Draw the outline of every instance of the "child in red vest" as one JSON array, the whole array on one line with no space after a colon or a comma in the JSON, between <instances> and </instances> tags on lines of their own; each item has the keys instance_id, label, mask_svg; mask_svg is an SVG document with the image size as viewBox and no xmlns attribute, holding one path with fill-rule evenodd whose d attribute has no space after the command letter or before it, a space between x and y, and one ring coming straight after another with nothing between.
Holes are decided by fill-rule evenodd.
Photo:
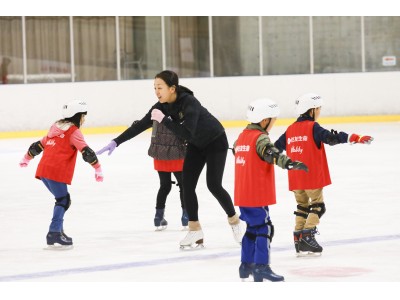
<instances>
[{"instance_id":1,"label":"child in red vest","mask_svg":"<svg viewBox=\"0 0 400 300\"><path fill-rule=\"evenodd\" d=\"M240 219L246 222L247 228L242 240L241 263L239 270L240 278L244 279L253 274L254 282L260 282L266 279L272 281L283 281L285 277L275 274L270 267L270 244L274 234L274 230L269 213L269 205L276 204L274 165L290 170L302 170L307 171L307 166L301 162L292 160L285 155L280 154L271 141L268 135L275 122L280 111L278 105L269 99L258 99L249 104L247 112L247 120L252 123L247 125L234 144L235 162L235 179L234 204L240 208Z\"/></svg>"},{"instance_id":2,"label":"child in red vest","mask_svg":"<svg viewBox=\"0 0 400 300\"><path fill-rule=\"evenodd\" d=\"M297 204L297 210L293 213L296 215L295 219L294 242L296 252L298 256L309 255L320 255L323 249L314 238L317 231L316 226L320 223L320 219L326 210L323 195L323 187L331 184L331 180L325 151L324 144L327 144L331 146L343 143L353 143L370 144L374 139L369 136L362 136L355 134L350 135L344 132L330 131L323 128L316 122L319 117L323 103L322 97L314 93L309 93L299 97L296 101L296 112L300 115L296 121L288 127L285 133L281 135L275 144L281 153L284 149L288 155L293 159L302 161L310 168L308 173L303 172L289 173L289 190L293 191Z\"/></svg>"},{"instance_id":3,"label":"child in red vest","mask_svg":"<svg viewBox=\"0 0 400 300\"><path fill-rule=\"evenodd\" d=\"M53 216L48 233L46 237L48 248L72 248L73 243L71 238L64 233L63 226L63 218L65 213L71 205L71 200L67 185L70 185L73 177L76 162L77 152L80 151L85 162L88 162L95 170L95 179L99 182L103 181L102 169L94 151L87 145L79 128L84 123L87 112L87 104L82 101L73 101L63 106L62 114L63 118L52 125L47 135L30 146L20 163L20 167L27 167L31 159L43 151L43 155L38 165L36 172L35 177L43 182L47 189L52 193L56 200L53 212Z\"/></svg>"}]
</instances>

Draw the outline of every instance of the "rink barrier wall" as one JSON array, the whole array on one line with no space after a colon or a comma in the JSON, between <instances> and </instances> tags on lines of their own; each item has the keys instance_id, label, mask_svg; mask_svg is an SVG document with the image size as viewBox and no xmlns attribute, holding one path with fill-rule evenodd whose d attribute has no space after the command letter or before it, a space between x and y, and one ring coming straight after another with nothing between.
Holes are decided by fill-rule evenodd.
<instances>
[{"instance_id":1,"label":"rink barrier wall","mask_svg":"<svg viewBox=\"0 0 400 300\"><path fill-rule=\"evenodd\" d=\"M362 123L385 122L400 122L400 115L378 115L374 116L355 116L333 117L320 117L317 122L322 125L325 124L354 123ZM46 130L36 130L32 131L4 132L0 132L0 139L24 138L33 137L42 137L46 135L48 131ZM111 126L107 127L92 127L86 128L82 127L83 134L119 134L129 127L127 126ZM235 121L222 121L223 127L228 128L245 127L249 122L242 120L237 120ZM293 123L297 119L293 118L280 119L278 118L274 126L287 126Z\"/></svg>"},{"instance_id":2,"label":"rink barrier wall","mask_svg":"<svg viewBox=\"0 0 400 300\"><path fill-rule=\"evenodd\" d=\"M198 100L218 119L227 122L245 119L248 104L256 98L270 98L278 104L280 109L279 119L295 118L295 100L304 93L313 92L322 96L323 100L321 116L324 117L400 115L400 90L397 85L400 80L400 71L389 72L340 73L330 74L285 75L187 78L180 78L180 84L191 89ZM130 126L134 120L140 120L158 100L154 94L154 79L105 81L61 83L11 84L0 85L0 132L10 132L9 135L14 136L16 132L46 131L55 120L60 119L62 106L72 100L84 100L88 105L88 113L84 127L96 132L104 130L90 128L105 128L117 133L120 127Z\"/></svg>"}]
</instances>

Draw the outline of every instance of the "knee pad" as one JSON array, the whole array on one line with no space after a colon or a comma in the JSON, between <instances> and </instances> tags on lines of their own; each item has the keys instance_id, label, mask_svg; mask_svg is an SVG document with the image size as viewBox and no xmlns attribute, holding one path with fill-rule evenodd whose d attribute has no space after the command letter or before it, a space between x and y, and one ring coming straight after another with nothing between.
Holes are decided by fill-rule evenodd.
<instances>
[{"instance_id":1,"label":"knee pad","mask_svg":"<svg viewBox=\"0 0 400 300\"><path fill-rule=\"evenodd\" d=\"M270 243L271 243L274 235L274 226L271 221L268 221L267 224L269 228L269 234L268 238L270 239Z\"/></svg>"},{"instance_id":2,"label":"knee pad","mask_svg":"<svg viewBox=\"0 0 400 300\"><path fill-rule=\"evenodd\" d=\"M295 216L301 217L305 219L307 219L309 212L310 214L310 209L308 208L303 207L299 205L297 205L297 210L299 210L302 212L294 211Z\"/></svg>"},{"instance_id":3,"label":"knee pad","mask_svg":"<svg viewBox=\"0 0 400 300\"><path fill-rule=\"evenodd\" d=\"M64 207L64 208L66 212L69 208L71 204L70 194L67 194L66 196L58 198L56 198L56 201L55 206L60 206Z\"/></svg>"},{"instance_id":4,"label":"knee pad","mask_svg":"<svg viewBox=\"0 0 400 300\"><path fill-rule=\"evenodd\" d=\"M318 203L316 204L310 205L310 213L314 213L318 215L318 216L320 219L325 212L326 212L326 208L324 203ZM320 210L317 209L320 208Z\"/></svg>"},{"instance_id":5,"label":"knee pad","mask_svg":"<svg viewBox=\"0 0 400 300\"><path fill-rule=\"evenodd\" d=\"M246 230L245 235L246 237L251 240L254 241L256 240L257 235L251 232L247 231Z\"/></svg>"},{"instance_id":6,"label":"knee pad","mask_svg":"<svg viewBox=\"0 0 400 300\"><path fill-rule=\"evenodd\" d=\"M258 237L268 238L271 244L272 239L274 235L274 227L271 222L272 221L268 221L267 223L260 225L256 226L252 226L251 228L257 230L255 231L259 231L260 228L264 228L266 229L266 233L261 233L255 234L248 231L246 231L245 235L254 240Z\"/></svg>"}]
</instances>

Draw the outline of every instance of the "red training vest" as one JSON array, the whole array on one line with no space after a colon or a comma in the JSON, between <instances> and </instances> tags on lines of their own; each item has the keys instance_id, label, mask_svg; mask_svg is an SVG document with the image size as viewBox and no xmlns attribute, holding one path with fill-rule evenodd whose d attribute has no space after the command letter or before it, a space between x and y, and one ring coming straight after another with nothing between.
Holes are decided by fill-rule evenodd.
<instances>
[{"instance_id":1,"label":"red training vest","mask_svg":"<svg viewBox=\"0 0 400 300\"><path fill-rule=\"evenodd\" d=\"M70 138L73 132L78 129L76 126L72 126L62 134L48 139L44 147L43 155L38 165L35 177L39 179L42 177L59 182L71 184L74 172L78 150L70 144Z\"/></svg>"},{"instance_id":2,"label":"red training vest","mask_svg":"<svg viewBox=\"0 0 400 300\"><path fill-rule=\"evenodd\" d=\"M286 154L294 161L296 160L304 163L308 166L309 172L293 170L288 172L289 186L290 191L295 190L318 189L331 184L331 182L324 144L322 142L319 150L316 145L313 136L313 131L314 121L303 121L299 122L296 122L289 126L286 132Z\"/></svg>"},{"instance_id":3,"label":"red training vest","mask_svg":"<svg viewBox=\"0 0 400 300\"><path fill-rule=\"evenodd\" d=\"M245 129L240 135L236 143L235 152L235 177L234 200L234 204L237 206L248 207L261 207L271 205L276 203L275 179L274 170L274 165L268 163L262 160L258 155L256 151L256 143L258 138L262 133L261 131Z\"/></svg>"}]
</instances>

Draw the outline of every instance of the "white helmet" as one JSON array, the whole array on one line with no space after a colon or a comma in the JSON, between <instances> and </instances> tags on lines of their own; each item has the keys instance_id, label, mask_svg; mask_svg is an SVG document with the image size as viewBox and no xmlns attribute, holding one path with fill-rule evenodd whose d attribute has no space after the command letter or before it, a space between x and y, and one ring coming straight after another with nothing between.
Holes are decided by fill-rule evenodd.
<instances>
[{"instance_id":1,"label":"white helmet","mask_svg":"<svg viewBox=\"0 0 400 300\"><path fill-rule=\"evenodd\" d=\"M273 101L269 99L265 98L255 100L248 105L247 114L247 120L252 123L258 123L267 118L274 118L278 116L280 112L280 110L277 104Z\"/></svg>"},{"instance_id":2,"label":"white helmet","mask_svg":"<svg viewBox=\"0 0 400 300\"><path fill-rule=\"evenodd\" d=\"M79 113L83 113L87 112L87 103L81 100L75 100L77 101L72 101L64 105L63 104L62 113L63 118L70 118L74 116L75 114Z\"/></svg>"},{"instance_id":3,"label":"white helmet","mask_svg":"<svg viewBox=\"0 0 400 300\"><path fill-rule=\"evenodd\" d=\"M317 94L313 93L307 93L297 98L295 104L295 109L297 114L303 114L309 110L309 109L314 108L321 107L323 103L322 97Z\"/></svg>"}]
</instances>

